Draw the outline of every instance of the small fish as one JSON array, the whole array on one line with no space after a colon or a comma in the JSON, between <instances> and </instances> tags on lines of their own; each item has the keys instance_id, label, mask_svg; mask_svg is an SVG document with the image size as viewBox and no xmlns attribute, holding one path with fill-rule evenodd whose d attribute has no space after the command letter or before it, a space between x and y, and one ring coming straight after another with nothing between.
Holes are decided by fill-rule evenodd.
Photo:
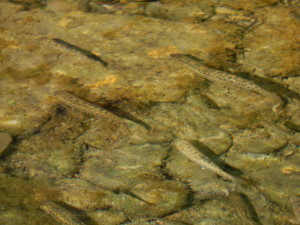
<instances>
[{"instance_id":1,"label":"small fish","mask_svg":"<svg viewBox=\"0 0 300 225\"><path fill-rule=\"evenodd\" d=\"M41 209L49 215L53 217L56 221L63 225L85 225L84 223L80 221L77 217L67 210L61 206L51 201L45 201L40 207Z\"/></svg>"},{"instance_id":2,"label":"small fish","mask_svg":"<svg viewBox=\"0 0 300 225\"><path fill-rule=\"evenodd\" d=\"M74 51L78 52L87 57L95 61L100 62L103 66L107 67L108 65L108 63L106 62L98 56L84 49L70 43L58 38L52 38L54 39L50 39L60 45L64 46L64 47L73 51Z\"/></svg>"},{"instance_id":3,"label":"small fish","mask_svg":"<svg viewBox=\"0 0 300 225\"><path fill-rule=\"evenodd\" d=\"M84 112L92 115L110 119L116 121L122 119L111 112L101 107L81 99L78 97L68 92L64 91L56 91L53 97L58 100L58 101L82 112Z\"/></svg>"},{"instance_id":4,"label":"small fish","mask_svg":"<svg viewBox=\"0 0 300 225\"><path fill-rule=\"evenodd\" d=\"M170 56L183 64L183 65L201 76L211 81L216 82L222 83L229 86L252 91L261 95L271 97L281 102L281 99L275 94L271 92L269 92L260 87L253 82L249 80L243 78L226 72L214 69L212 69L206 66L198 59L192 56L184 54L173 54Z\"/></svg>"},{"instance_id":5,"label":"small fish","mask_svg":"<svg viewBox=\"0 0 300 225\"><path fill-rule=\"evenodd\" d=\"M192 161L196 163L202 167L220 176L225 180L229 180L236 183L243 184L245 183L245 181L227 173L220 168L216 165L208 158L195 148L192 144L185 140L180 139L176 139L173 143L176 149Z\"/></svg>"}]
</instances>

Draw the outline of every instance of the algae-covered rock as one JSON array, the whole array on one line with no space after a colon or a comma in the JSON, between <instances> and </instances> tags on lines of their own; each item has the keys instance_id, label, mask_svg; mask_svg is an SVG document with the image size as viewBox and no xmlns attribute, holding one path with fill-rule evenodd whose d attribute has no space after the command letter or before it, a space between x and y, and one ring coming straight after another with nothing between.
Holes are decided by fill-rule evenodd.
<instances>
[{"instance_id":1,"label":"algae-covered rock","mask_svg":"<svg viewBox=\"0 0 300 225\"><path fill-rule=\"evenodd\" d=\"M173 181L162 181L151 179L145 179L139 184L138 184L131 189L131 192L142 199L149 204L154 205L161 211L165 213L166 212L170 212L175 211L183 206L187 204L188 191L185 186L181 183Z\"/></svg>"},{"instance_id":2,"label":"algae-covered rock","mask_svg":"<svg viewBox=\"0 0 300 225\"><path fill-rule=\"evenodd\" d=\"M139 219L132 221L127 224L130 225L153 225L157 224L168 225L184 225L186 224L181 222L175 221L164 219L157 219L153 220L145 219L147 220L142 219Z\"/></svg>"},{"instance_id":3,"label":"algae-covered rock","mask_svg":"<svg viewBox=\"0 0 300 225\"><path fill-rule=\"evenodd\" d=\"M94 217L102 223L110 220L114 222L121 220L124 221L128 217L160 216L177 210L181 207L186 204L187 196L188 192L184 185L176 182L145 178L140 180L140 183L135 185L133 188L126 191L125 192L115 193L101 187L79 179L65 179L58 182L59 186L60 194L58 198L60 201L79 209L91 212L92 217ZM109 212L101 211L98 209L105 209L111 206L113 210ZM101 221L100 215L104 216ZM116 215L115 219L110 217Z\"/></svg>"},{"instance_id":4,"label":"algae-covered rock","mask_svg":"<svg viewBox=\"0 0 300 225\"><path fill-rule=\"evenodd\" d=\"M164 182L156 182L152 179L151 183L158 184L162 186L155 190L159 192L156 194L151 192L150 195L154 194L153 199L157 197L160 198L161 203L155 204L148 203L148 202L139 196L135 196L130 194L121 193L115 196L112 200L112 206L118 210L123 211L127 216L131 218L152 217L160 217L176 211L187 204L186 202L187 198L187 193L186 189L183 189L175 184L174 188L170 190L165 189ZM170 183L166 185L170 187Z\"/></svg>"},{"instance_id":5,"label":"algae-covered rock","mask_svg":"<svg viewBox=\"0 0 300 225\"><path fill-rule=\"evenodd\" d=\"M219 5L224 7L225 6L233 9L249 11L254 11L258 9L256 8L261 8L275 4L279 1L277 0L236 0L232 1L228 0L230 1L223 1L219 2Z\"/></svg>"},{"instance_id":6,"label":"algae-covered rock","mask_svg":"<svg viewBox=\"0 0 300 225\"><path fill-rule=\"evenodd\" d=\"M166 155L167 148L159 145L143 144L145 145L136 145L124 147L119 149L107 150L96 150L92 152L89 152L84 156L85 160L80 174L85 179L95 184L114 190L129 190L142 181L140 180L144 177L150 176L159 177L159 168L163 159Z\"/></svg>"},{"instance_id":7,"label":"algae-covered rock","mask_svg":"<svg viewBox=\"0 0 300 225\"><path fill-rule=\"evenodd\" d=\"M47 215L40 210L25 210L19 207L15 207L17 208L11 208L5 209L0 211L0 223L8 225L24 225L24 221L29 224L42 224L57 225L57 222L55 221Z\"/></svg>"},{"instance_id":8,"label":"algae-covered rock","mask_svg":"<svg viewBox=\"0 0 300 225\"><path fill-rule=\"evenodd\" d=\"M49 125L49 130L46 129L39 134L31 136L31 137L22 141L18 147L19 150L10 155L7 161L9 169L10 167L14 173L31 177L49 177L56 178L65 176L69 176L75 172L78 167L78 163L81 155L80 148L80 144L73 141L71 141L83 131L79 126L62 123L60 127L52 128Z\"/></svg>"},{"instance_id":9,"label":"algae-covered rock","mask_svg":"<svg viewBox=\"0 0 300 225\"><path fill-rule=\"evenodd\" d=\"M50 191L51 187L51 182L47 181L46 179L34 180L23 179L23 178L1 173L0 186L1 191L0 194L1 203L0 218L0 224L16 225L20 225L25 223L32 224L42 224L44 223L54 225L57 223L49 217L39 209L39 201L45 198L55 199L57 192L53 191Z\"/></svg>"},{"instance_id":10,"label":"algae-covered rock","mask_svg":"<svg viewBox=\"0 0 300 225\"><path fill-rule=\"evenodd\" d=\"M257 174L258 171L249 174L259 187L266 195L270 199L274 202L282 207L290 207L289 196L293 194L299 194L300 189L298 184L300 181L299 175L298 177L297 174L300 170L299 161L299 157L294 158L294 159L290 161L284 161L280 163L276 162L268 166L270 167L259 170L259 177Z\"/></svg>"},{"instance_id":11,"label":"algae-covered rock","mask_svg":"<svg viewBox=\"0 0 300 225\"><path fill-rule=\"evenodd\" d=\"M93 212L88 213L89 216L99 225L108 225L106 224L114 225L118 225L127 221L128 219L126 215L123 212L110 209L106 210L97 210Z\"/></svg>"},{"instance_id":12,"label":"algae-covered rock","mask_svg":"<svg viewBox=\"0 0 300 225\"><path fill-rule=\"evenodd\" d=\"M65 13L75 11L88 11L88 7L87 2L89 1L75 0L49 0L51 1L47 1L47 6L46 4L45 10L57 13Z\"/></svg>"},{"instance_id":13,"label":"algae-covered rock","mask_svg":"<svg viewBox=\"0 0 300 225\"><path fill-rule=\"evenodd\" d=\"M164 134L162 131L159 133L154 129L147 129L148 124L141 124L135 121L123 120L118 121L117 123L108 121L104 119L94 120L90 127L80 138L80 140L89 145L99 149L112 149L121 148L128 145L138 144L151 143L158 143L168 141L172 138L170 133L165 132Z\"/></svg>"},{"instance_id":14,"label":"algae-covered rock","mask_svg":"<svg viewBox=\"0 0 300 225\"><path fill-rule=\"evenodd\" d=\"M286 146L287 144L287 139L285 136L281 135L276 132L269 130L262 129L258 129L254 131L252 130L246 130L240 133L236 134L234 134L234 138L233 136L234 142L233 149L237 149L239 152L268 154L280 149Z\"/></svg>"},{"instance_id":15,"label":"algae-covered rock","mask_svg":"<svg viewBox=\"0 0 300 225\"><path fill-rule=\"evenodd\" d=\"M252 30L246 34L243 40L243 44L246 50L245 53L238 58L239 63L243 64L244 71L261 76L278 76L283 77L294 76L299 73L299 51L296 50L295 47L299 41L300 34L299 33L299 20L296 19L289 8L277 6L278 7L263 8L257 11L256 14L260 21L264 21L263 23L257 26Z\"/></svg>"},{"instance_id":16,"label":"algae-covered rock","mask_svg":"<svg viewBox=\"0 0 300 225\"><path fill-rule=\"evenodd\" d=\"M169 216L167 218L172 220L179 221L192 224L215 224L219 225L232 224L241 224L241 218L236 214L234 209L231 205L226 202L218 200L210 200L212 201L207 201L203 203L194 204L194 206Z\"/></svg>"},{"instance_id":17,"label":"algae-covered rock","mask_svg":"<svg viewBox=\"0 0 300 225\"><path fill-rule=\"evenodd\" d=\"M61 216L68 210L92 224L221 224L289 224L292 210L288 200L291 195L298 195L299 155L299 97L298 93L299 55L297 51L299 39L299 18L297 14L297 1L259 0L238 0L232 1L202 0L180 1L176 0L148 1L83 1L79 0L13 1L3 0L0 4L0 123L1 131L9 133L15 137L14 149L2 158L0 171L1 181L1 199L0 224L55 224L54 220L47 213L47 205L42 202L53 202L52 217L56 213ZM230 82L220 83L204 79L204 70L192 70L180 62L175 63L170 55L187 54L200 59L213 70L217 68L222 78L236 81L231 73L254 81L265 96L250 92L245 88L233 89ZM221 169L233 176L240 176L249 182L245 185L225 181L209 170L204 169L173 149L170 143L177 138L188 140ZM91 113L95 108L105 110L114 120ZM40 185L33 180L41 178L54 181L56 185ZM24 177L31 185L6 178L10 175ZM71 102L62 98L57 90L74 97ZM0 143L0 152L9 145L9 137ZM251 210L244 210L245 201Z\"/></svg>"},{"instance_id":18,"label":"algae-covered rock","mask_svg":"<svg viewBox=\"0 0 300 225\"><path fill-rule=\"evenodd\" d=\"M201 142L210 149L216 154L219 155L223 153L230 148L232 144L232 140L228 133L224 132L226 131L218 130L214 130L203 133L199 139L200 143Z\"/></svg>"},{"instance_id":19,"label":"algae-covered rock","mask_svg":"<svg viewBox=\"0 0 300 225\"><path fill-rule=\"evenodd\" d=\"M211 7L207 5L202 5L202 7L201 8L196 6L184 6L184 7L176 5L169 4L151 3L145 8L145 11L146 15L151 16L157 18L161 18L175 20L190 19L192 18L196 20L204 20L211 16L213 12Z\"/></svg>"},{"instance_id":20,"label":"algae-covered rock","mask_svg":"<svg viewBox=\"0 0 300 225\"><path fill-rule=\"evenodd\" d=\"M183 184L172 181L164 181L159 172L159 168L166 153L164 148L158 145L148 145L125 147L120 149L110 150L99 150L86 155L86 160L81 171L80 176L89 181L95 184L100 185L111 190L116 190L124 192L113 196L110 204L115 208L122 211L127 215L131 217L156 216L166 214L177 210L181 207L186 204L187 196L188 192Z\"/></svg>"},{"instance_id":21,"label":"algae-covered rock","mask_svg":"<svg viewBox=\"0 0 300 225\"><path fill-rule=\"evenodd\" d=\"M49 117L49 106L41 107L41 100L44 96L42 91L48 88L44 86L39 90L40 85L36 81L30 81L26 80L16 81L13 79L8 79L2 78L0 84L1 91L0 102L0 126L8 132L14 135L26 135L30 134L40 127Z\"/></svg>"},{"instance_id":22,"label":"algae-covered rock","mask_svg":"<svg viewBox=\"0 0 300 225\"><path fill-rule=\"evenodd\" d=\"M113 193L99 186L93 185L85 180L77 179L63 179L58 182L59 187L60 191L59 200L67 204L79 209L88 211L92 211L98 209L105 208L111 205L110 201L110 197Z\"/></svg>"},{"instance_id":23,"label":"algae-covered rock","mask_svg":"<svg viewBox=\"0 0 300 225\"><path fill-rule=\"evenodd\" d=\"M205 145L209 148L215 153L219 155L229 149L232 144L232 141L230 135L219 127L220 125L217 121L215 124L215 115L207 113L202 112L207 110L207 106L197 107L193 106L193 102L188 102L190 103L179 105L181 106L175 106L171 104L165 104L157 106L152 108L151 116L155 122L156 121L168 127L171 132L178 137L184 139L193 140L197 140ZM226 120L224 116L222 119Z\"/></svg>"},{"instance_id":24,"label":"algae-covered rock","mask_svg":"<svg viewBox=\"0 0 300 225\"><path fill-rule=\"evenodd\" d=\"M124 15L113 15L107 14L103 15L80 12L69 13L58 16L37 10L29 15L35 19L21 24L14 22L14 26L4 26L7 34L3 37L5 41L12 41L9 34L20 30L30 30L24 37L13 40L23 54L19 54L14 50L5 48L7 60L2 63L4 67L11 67L15 58L10 55L18 55L19 61L30 59L27 54L32 54L41 61L51 65L49 69L50 73L60 76L65 76L77 79L81 83L91 89L95 95L114 101L127 98L145 102L151 101L160 102L175 102L181 99L186 93L188 88L193 85L192 77L188 77L181 73L178 67L166 59L153 59L153 52L158 51L164 52L164 49L172 47L175 52L192 52L200 48L202 57L207 57L205 49L215 48L215 40L217 39L226 46L228 41L223 35L200 24L185 24L168 21L164 22L149 18L141 17L137 20L132 17ZM79 52L51 43L53 38L58 38L103 58L109 64L109 70L98 62L88 58ZM28 12L15 19L19 21L24 21L24 17L29 17ZM180 39L174 36L180 33ZM217 48L224 49L222 44ZM31 42L31 46L27 46L27 42ZM50 41L43 41L46 37ZM31 48L32 45L40 48ZM114 77L111 81L108 77ZM161 53L160 57L165 55Z\"/></svg>"}]
</instances>

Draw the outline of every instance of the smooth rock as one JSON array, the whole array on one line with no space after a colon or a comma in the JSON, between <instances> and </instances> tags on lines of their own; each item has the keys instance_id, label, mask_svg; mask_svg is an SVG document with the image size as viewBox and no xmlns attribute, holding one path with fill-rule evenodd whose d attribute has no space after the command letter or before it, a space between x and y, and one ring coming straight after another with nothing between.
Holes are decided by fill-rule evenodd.
<instances>
[{"instance_id":1,"label":"smooth rock","mask_svg":"<svg viewBox=\"0 0 300 225\"><path fill-rule=\"evenodd\" d=\"M223 153L229 149L232 145L232 140L229 134L221 130L210 130L212 131L208 131L199 138L199 142L200 141L209 148L216 154L219 155Z\"/></svg>"},{"instance_id":2,"label":"smooth rock","mask_svg":"<svg viewBox=\"0 0 300 225\"><path fill-rule=\"evenodd\" d=\"M280 149L287 145L287 138L277 133L270 130L265 131L264 129L259 129L255 130L245 130L242 132L237 134L233 134L233 138L234 142L233 149L237 149L242 152L247 153L261 153L268 154Z\"/></svg>"},{"instance_id":3,"label":"smooth rock","mask_svg":"<svg viewBox=\"0 0 300 225\"><path fill-rule=\"evenodd\" d=\"M106 210L97 210L93 212L88 213L88 214L97 224L98 225L106 225L108 224L113 225L118 225L126 222L127 218L127 216L123 213L119 211L110 209Z\"/></svg>"},{"instance_id":4,"label":"smooth rock","mask_svg":"<svg viewBox=\"0 0 300 225\"><path fill-rule=\"evenodd\" d=\"M93 210L104 208L110 205L108 200L112 193L96 185L94 185L84 180L78 179L64 179L58 182L61 191L60 194L59 199L67 204L79 209L84 210L92 211Z\"/></svg>"},{"instance_id":5,"label":"smooth rock","mask_svg":"<svg viewBox=\"0 0 300 225\"><path fill-rule=\"evenodd\" d=\"M85 179L95 184L100 185L106 188L114 190L126 190L130 189L141 182L141 179L146 176L155 177L159 177L159 167L161 164L163 159L166 155L167 148L164 148L159 145L143 144L145 145L139 145L127 146L119 149L91 151L84 156L85 160L80 175Z\"/></svg>"}]
</instances>

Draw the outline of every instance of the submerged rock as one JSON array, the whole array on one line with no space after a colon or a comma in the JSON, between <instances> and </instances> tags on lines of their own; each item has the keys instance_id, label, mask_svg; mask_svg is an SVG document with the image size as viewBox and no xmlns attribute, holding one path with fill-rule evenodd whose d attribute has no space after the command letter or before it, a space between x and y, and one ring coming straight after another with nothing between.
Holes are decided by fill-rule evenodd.
<instances>
[{"instance_id":1,"label":"submerged rock","mask_svg":"<svg viewBox=\"0 0 300 225\"><path fill-rule=\"evenodd\" d=\"M107 209L109 210L97 210L93 212L89 212L88 214L97 224L98 225L108 225L106 224L114 225L118 225L126 222L128 219L127 217L123 212L111 209Z\"/></svg>"},{"instance_id":2,"label":"submerged rock","mask_svg":"<svg viewBox=\"0 0 300 225\"><path fill-rule=\"evenodd\" d=\"M163 4L146 1L102 1L60 0L38 1L49 4L45 7L25 6L22 2L32 3L37 1L13 1L3 0L0 4L0 63L0 129L22 139L13 152L1 161L1 179L6 190L14 190L7 195L5 190L1 199L5 207L0 212L0 223L18 225L27 222L33 224L54 223L56 222L40 210L20 210L24 205L24 197L33 190L34 194L28 202L48 200L72 207L98 224L243 224L248 224L243 215L250 214L241 207L242 198L249 199L257 224L287 224L292 210L286 199L291 195L298 195L299 155L299 113L298 91L299 57L297 49L299 19L294 12L297 1L251 0L220 1L214 0L161 0ZM177 138L190 141L226 173L247 178L254 182L246 186L223 180L217 175L192 162L173 149L170 143ZM213 83L204 78L203 68L194 72L170 59L170 54L189 54L202 59L206 64L219 71L210 73ZM26 188L22 185L16 190L13 182L4 179L10 173L15 176L27 177L28 182L38 178L54 181L60 188ZM231 73L257 82L250 87L265 96L246 91L243 79L234 79L236 86L242 86L238 90L232 88L231 82L214 82L234 78ZM284 102L279 110L273 109L277 98L267 98L268 94L260 88L279 96ZM99 106L121 118L112 121L99 112ZM86 12L81 2L102 6L92 12ZM57 95L57 90L68 91L79 98ZM52 215L60 215L55 206L45 205ZM5 151L7 145L0 142L0 150ZM267 120L271 126L262 124L261 120ZM11 2L20 2L23 6L17 6ZM239 194L230 197L232 190ZM147 3L146 14L142 11ZM229 195L231 202L225 201Z\"/></svg>"},{"instance_id":3,"label":"submerged rock","mask_svg":"<svg viewBox=\"0 0 300 225\"><path fill-rule=\"evenodd\" d=\"M141 182L142 178L153 177L160 177L159 168L163 159L166 155L167 148L159 145L144 144L142 145L129 146L118 149L108 150L95 150L87 153L84 157L84 163L80 173L83 178L95 184L114 190L129 190Z\"/></svg>"},{"instance_id":4,"label":"submerged rock","mask_svg":"<svg viewBox=\"0 0 300 225\"><path fill-rule=\"evenodd\" d=\"M241 218L236 214L234 209L231 205L224 201L220 200L210 200L203 203L194 204L193 206L189 208L173 214L167 217L167 219L178 221L182 221L189 224L195 224L200 225L205 224L209 225L214 224L218 225L233 224L241 224Z\"/></svg>"},{"instance_id":5,"label":"submerged rock","mask_svg":"<svg viewBox=\"0 0 300 225\"><path fill-rule=\"evenodd\" d=\"M122 211L127 215L131 217L152 216L164 215L177 210L186 204L188 192L185 186L178 182L164 180L159 171L162 160L166 155L166 149L158 145L141 145L126 147L120 149L110 150L96 150L85 155L85 160L80 176L90 182L101 186L113 191L117 191L122 193L113 196L109 204L114 208Z\"/></svg>"},{"instance_id":6,"label":"submerged rock","mask_svg":"<svg viewBox=\"0 0 300 225\"><path fill-rule=\"evenodd\" d=\"M47 11L49 11L57 13L65 13L75 11L88 11L88 4L87 6L88 1L82 0L48 0L45 9Z\"/></svg>"},{"instance_id":7,"label":"submerged rock","mask_svg":"<svg viewBox=\"0 0 300 225\"><path fill-rule=\"evenodd\" d=\"M110 200L113 193L100 187L101 186L94 185L84 180L78 179L64 179L58 182L60 191L59 200L78 209L89 211L93 211L97 209L105 208L111 205Z\"/></svg>"},{"instance_id":8,"label":"submerged rock","mask_svg":"<svg viewBox=\"0 0 300 225\"><path fill-rule=\"evenodd\" d=\"M143 219L139 219L132 221L126 224L131 225L158 225L156 224L165 225L185 225L186 223L175 221L170 220L166 219L153 219L155 220L151 219L152 220L146 219L147 220Z\"/></svg>"},{"instance_id":9,"label":"submerged rock","mask_svg":"<svg viewBox=\"0 0 300 225\"><path fill-rule=\"evenodd\" d=\"M299 41L300 34L298 29L299 25L299 21L293 15L291 9L279 5L274 7L267 7L257 10L255 14L259 21L263 21L262 23L257 25L244 36L243 41L243 45L246 50L244 54L241 54L238 58L239 63L243 65L244 70L252 74L263 76L278 76L283 77L294 76L299 73L299 62L300 56L299 51L296 50L295 47Z\"/></svg>"},{"instance_id":10,"label":"submerged rock","mask_svg":"<svg viewBox=\"0 0 300 225\"><path fill-rule=\"evenodd\" d=\"M213 12L212 8L207 5L202 5L202 7L194 6L178 6L174 4L163 4L157 3L155 2L148 5L145 9L145 11L146 15L151 16L155 18L160 18L172 20L194 19L199 21L200 20L204 20L211 16Z\"/></svg>"},{"instance_id":11,"label":"submerged rock","mask_svg":"<svg viewBox=\"0 0 300 225\"><path fill-rule=\"evenodd\" d=\"M29 138L22 140L18 147L18 150L9 156L7 160L8 166L12 171L15 174L32 177L49 178L55 178L69 176L77 170L81 154L80 143L74 142L74 139L83 131L75 122L72 124L62 122L58 127L56 122L50 121L41 133L34 135ZM54 124L54 128L50 126Z\"/></svg>"},{"instance_id":12,"label":"submerged rock","mask_svg":"<svg viewBox=\"0 0 300 225\"><path fill-rule=\"evenodd\" d=\"M255 153L268 154L280 149L286 146L288 142L287 137L285 137L271 130L261 129L258 129L254 130L244 130L244 131L240 133L234 134L233 135L234 144L232 148L244 153Z\"/></svg>"}]
</instances>

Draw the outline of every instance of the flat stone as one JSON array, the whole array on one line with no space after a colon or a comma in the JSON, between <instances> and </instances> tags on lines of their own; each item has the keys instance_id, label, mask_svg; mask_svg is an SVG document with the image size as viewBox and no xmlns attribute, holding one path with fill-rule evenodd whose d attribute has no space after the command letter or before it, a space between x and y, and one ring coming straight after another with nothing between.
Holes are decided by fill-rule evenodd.
<instances>
[{"instance_id":1,"label":"flat stone","mask_svg":"<svg viewBox=\"0 0 300 225\"><path fill-rule=\"evenodd\" d=\"M286 146L288 142L287 143L287 138L274 132L270 131L266 131L263 129L259 129L255 130L244 130L243 132L236 134L233 135L233 138L234 144L232 148L244 153L261 153L268 154L280 149Z\"/></svg>"},{"instance_id":2,"label":"flat stone","mask_svg":"<svg viewBox=\"0 0 300 225\"><path fill-rule=\"evenodd\" d=\"M80 175L84 179L96 184L112 190L128 190L140 183L143 177L160 177L158 169L163 159L166 155L166 149L159 145L143 144L145 145L139 145L127 146L119 149L97 150L86 153L84 157L85 159Z\"/></svg>"}]
</instances>

